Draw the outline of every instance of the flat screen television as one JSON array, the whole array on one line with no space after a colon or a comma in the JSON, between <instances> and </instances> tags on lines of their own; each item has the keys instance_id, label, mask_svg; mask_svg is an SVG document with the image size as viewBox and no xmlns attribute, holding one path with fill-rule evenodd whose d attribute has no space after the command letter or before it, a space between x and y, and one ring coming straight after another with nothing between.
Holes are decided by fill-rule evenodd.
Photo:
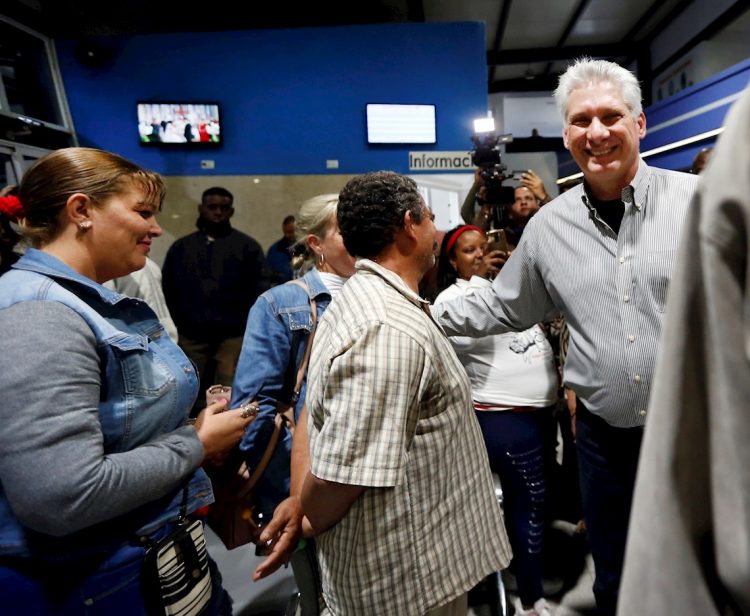
<instances>
[{"instance_id":1,"label":"flat screen television","mask_svg":"<svg viewBox=\"0 0 750 616\"><path fill-rule=\"evenodd\" d=\"M369 144L436 144L436 118L435 105L427 104L366 104L367 140Z\"/></svg>"},{"instance_id":2,"label":"flat screen television","mask_svg":"<svg viewBox=\"0 0 750 616\"><path fill-rule=\"evenodd\" d=\"M142 101L137 103L137 112L139 137L141 145L156 146L174 145L187 147L208 146L216 146L221 145L223 129L219 104L215 102L184 102Z\"/></svg>"}]
</instances>

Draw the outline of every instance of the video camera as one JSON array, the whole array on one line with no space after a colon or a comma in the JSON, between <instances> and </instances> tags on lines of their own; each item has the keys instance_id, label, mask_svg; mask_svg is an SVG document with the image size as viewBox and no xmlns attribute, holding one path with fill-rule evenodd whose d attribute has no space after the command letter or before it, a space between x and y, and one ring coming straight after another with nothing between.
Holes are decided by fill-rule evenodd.
<instances>
[{"instance_id":1,"label":"video camera","mask_svg":"<svg viewBox=\"0 0 750 616\"><path fill-rule=\"evenodd\" d=\"M476 133L470 137L476 148L472 151L472 164L479 168L485 187L485 200L487 204L500 207L514 203L514 187L503 186L503 181L515 176L507 173L507 166L501 162L500 148L501 144L512 142L513 138L511 134L498 135L492 131L485 133Z\"/></svg>"}]
</instances>

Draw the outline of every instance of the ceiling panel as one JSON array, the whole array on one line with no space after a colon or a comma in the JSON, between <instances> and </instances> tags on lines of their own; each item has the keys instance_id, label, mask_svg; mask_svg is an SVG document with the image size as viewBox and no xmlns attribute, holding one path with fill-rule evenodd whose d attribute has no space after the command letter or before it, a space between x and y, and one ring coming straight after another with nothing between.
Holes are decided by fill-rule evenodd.
<instances>
[{"instance_id":1,"label":"ceiling panel","mask_svg":"<svg viewBox=\"0 0 750 616\"><path fill-rule=\"evenodd\" d=\"M533 11L529 9L529 3L516 0L511 7L508 23L502 43L501 49L519 49L539 47L554 47L557 43L580 0L539 0L534 2Z\"/></svg>"},{"instance_id":2,"label":"ceiling panel","mask_svg":"<svg viewBox=\"0 0 750 616\"><path fill-rule=\"evenodd\" d=\"M572 57L578 53L609 54L614 50L591 47L624 43L628 49L638 50L637 43L660 31L664 24L675 17L675 11L697 3L712 8L717 0L527 0L327 0L295 6L294 10L283 4L265 6L263 11L248 12L245 18L238 13L236 0L212 0L210 12L197 19L185 10L182 0L129 0L125 2L94 0L3 0L2 12L10 17L14 6L25 16L35 12L40 31L53 37L61 36L85 39L99 35L181 31L211 31L279 27L285 28L360 24L364 23L478 21L485 23L486 48L492 56L498 39L500 53L492 57L493 65L488 68L489 92L498 91L507 86L533 88L531 74L554 76L563 70ZM524 55L501 53L533 49L535 64L524 63ZM723 35L742 39L748 27L739 26ZM536 84L549 86L550 80L539 79ZM499 24L502 14L506 17L504 24ZM493 64L509 60L514 64ZM498 25L504 28L497 38ZM739 5L749 0L736 0Z\"/></svg>"}]
</instances>

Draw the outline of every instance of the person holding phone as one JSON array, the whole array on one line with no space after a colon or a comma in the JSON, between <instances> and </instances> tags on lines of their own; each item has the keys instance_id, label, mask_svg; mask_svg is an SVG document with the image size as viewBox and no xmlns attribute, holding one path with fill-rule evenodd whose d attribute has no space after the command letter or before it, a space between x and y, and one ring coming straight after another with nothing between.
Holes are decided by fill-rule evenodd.
<instances>
[{"instance_id":1,"label":"person holding phone","mask_svg":"<svg viewBox=\"0 0 750 616\"><path fill-rule=\"evenodd\" d=\"M488 200L487 192L481 169L479 167L475 172L474 182L461 208L461 216L466 223L474 225L485 231L495 228L499 228L498 224L506 224L513 235L513 244L517 244L526 223L550 198L539 175L530 169L525 171L513 171L511 176L505 180L518 180L521 184L514 189L514 201L507 203L493 203ZM496 212L498 208L503 211Z\"/></svg>"},{"instance_id":2,"label":"person holding phone","mask_svg":"<svg viewBox=\"0 0 750 616\"><path fill-rule=\"evenodd\" d=\"M519 596L516 602L516 615L549 616L550 612L543 595L542 578L542 542L545 525L545 491L547 442L554 429L552 414L559 386L553 351L542 326L537 324L526 331L493 335L477 338L454 336L450 340L470 379L474 407L484 440L492 471L499 476L503 491L506 527L513 553L510 569L516 577ZM486 251L486 235L475 226L463 225L448 231L442 242L439 260L439 281L442 291L435 300L435 306L460 296L471 296L479 289L492 286L487 276L505 263L498 251Z\"/></svg>"}]
</instances>

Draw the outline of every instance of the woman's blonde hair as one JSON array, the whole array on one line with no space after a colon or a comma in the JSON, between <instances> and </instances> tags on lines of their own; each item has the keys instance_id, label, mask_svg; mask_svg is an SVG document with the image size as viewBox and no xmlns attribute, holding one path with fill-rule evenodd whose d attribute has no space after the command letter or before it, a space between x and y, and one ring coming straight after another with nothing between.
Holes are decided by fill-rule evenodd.
<instances>
[{"instance_id":1,"label":"woman's blonde hair","mask_svg":"<svg viewBox=\"0 0 750 616\"><path fill-rule=\"evenodd\" d=\"M87 195L95 205L103 203L114 196L122 194L135 187L142 189L146 194L146 200L160 208L165 195L165 188L161 175L144 169L132 162L114 153L92 148L71 147L57 150L41 158L24 174L19 189L19 198L24 210L23 234L33 246L39 247L51 241L60 230L60 214L72 194L79 193Z\"/></svg>"},{"instance_id":2,"label":"woman's blonde hair","mask_svg":"<svg viewBox=\"0 0 750 616\"><path fill-rule=\"evenodd\" d=\"M296 217L296 234L297 240L294 248L295 256L292 261L292 268L303 272L309 269L314 265L315 257L307 242L307 236L312 235L322 240L327 230L336 224L336 217L338 202L338 194L322 194L309 199L303 203Z\"/></svg>"}]
</instances>

